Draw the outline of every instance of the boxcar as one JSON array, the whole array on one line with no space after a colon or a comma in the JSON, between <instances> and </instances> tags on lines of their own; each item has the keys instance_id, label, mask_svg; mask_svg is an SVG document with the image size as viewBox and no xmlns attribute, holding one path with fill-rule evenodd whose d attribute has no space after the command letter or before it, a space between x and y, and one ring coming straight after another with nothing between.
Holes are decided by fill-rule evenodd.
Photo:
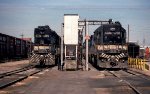
<instances>
[{"instance_id":1,"label":"boxcar","mask_svg":"<svg viewBox=\"0 0 150 94\"><path fill-rule=\"evenodd\" d=\"M31 41L28 41L18 38L4 34L0 33L0 61L13 59L20 58L20 59L23 58L27 58L29 53L29 51L30 53L32 49L32 45L33 45Z\"/></svg>"}]
</instances>

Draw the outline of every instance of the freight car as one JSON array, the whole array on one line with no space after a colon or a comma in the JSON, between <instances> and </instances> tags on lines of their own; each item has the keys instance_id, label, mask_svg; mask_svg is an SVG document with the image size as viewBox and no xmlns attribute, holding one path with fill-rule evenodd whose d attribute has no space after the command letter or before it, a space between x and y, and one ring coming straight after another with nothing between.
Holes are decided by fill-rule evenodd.
<instances>
[{"instance_id":1,"label":"freight car","mask_svg":"<svg viewBox=\"0 0 150 94\"><path fill-rule=\"evenodd\" d=\"M135 58L139 56L140 50L140 46L138 44L130 42L129 44L128 42L128 57L133 58Z\"/></svg>"},{"instance_id":2,"label":"freight car","mask_svg":"<svg viewBox=\"0 0 150 94\"><path fill-rule=\"evenodd\" d=\"M126 31L119 22L110 22L112 23L102 25L94 31L94 33L91 37L89 43L89 60L94 66L102 68L127 68L127 61L128 57L127 50L126 35Z\"/></svg>"},{"instance_id":3,"label":"freight car","mask_svg":"<svg viewBox=\"0 0 150 94\"><path fill-rule=\"evenodd\" d=\"M32 42L30 41L22 40L22 39L11 36L4 34L0 33L0 61L2 62L6 60L18 59L27 58L28 58L28 56L30 52L32 49Z\"/></svg>"},{"instance_id":4,"label":"freight car","mask_svg":"<svg viewBox=\"0 0 150 94\"><path fill-rule=\"evenodd\" d=\"M45 26L37 26L39 27L35 28L34 33L34 45L33 49L34 48L30 61L30 63L42 66L47 65L55 65L59 62L60 58L60 37L55 31L51 30L49 26L47 25Z\"/></svg>"}]
</instances>

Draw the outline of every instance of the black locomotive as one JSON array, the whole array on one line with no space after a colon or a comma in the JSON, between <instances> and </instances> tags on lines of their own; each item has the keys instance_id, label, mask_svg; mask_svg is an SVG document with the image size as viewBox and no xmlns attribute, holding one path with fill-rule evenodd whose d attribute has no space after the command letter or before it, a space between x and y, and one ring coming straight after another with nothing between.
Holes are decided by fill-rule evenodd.
<instances>
[{"instance_id":1,"label":"black locomotive","mask_svg":"<svg viewBox=\"0 0 150 94\"><path fill-rule=\"evenodd\" d=\"M47 25L45 26L37 26L39 27L35 28L34 33L34 42L35 40L34 46L34 50L32 54L31 60L30 61L32 64L35 63L42 66L45 65L53 65L57 63L58 61L59 58L60 60L60 37L55 31L51 30L49 26Z\"/></svg>"},{"instance_id":2,"label":"black locomotive","mask_svg":"<svg viewBox=\"0 0 150 94\"><path fill-rule=\"evenodd\" d=\"M89 61L95 66L97 66L101 68L127 68L127 64L128 56L126 38L126 31L119 22L110 22L112 23L102 25L99 27L94 31L94 35L92 35L89 42L90 42L89 49Z\"/></svg>"}]
</instances>

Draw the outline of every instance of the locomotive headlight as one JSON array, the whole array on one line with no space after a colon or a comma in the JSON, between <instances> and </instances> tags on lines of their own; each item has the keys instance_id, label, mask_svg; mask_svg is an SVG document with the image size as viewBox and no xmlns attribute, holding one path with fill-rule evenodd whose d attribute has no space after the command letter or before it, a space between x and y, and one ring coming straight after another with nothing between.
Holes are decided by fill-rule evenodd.
<instances>
[{"instance_id":1,"label":"locomotive headlight","mask_svg":"<svg viewBox=\"0 0 150 94\"><path fill-rule=\"evenodd\" d=\"M111 56L112 59L114 56Z\"/></svg>"},{"instance_id":2,"label":"locomotive headlight","mask_svg":"<svg viewBox=\"0 0 150 94\"><path fill-rule=\"evenodd\" d=\"M43 57L43 55L39 55L42 57Z\"/></svg>"},{"instance_id":3,"label":"locomotive headlight","mask_svg":"<svg viewBox=\"0 0 150 94\"><path fill-rule=\"evenodd\" d=\"M115 56L111 56L112 60L114 57Z\"/></svg>"}]
</instances>

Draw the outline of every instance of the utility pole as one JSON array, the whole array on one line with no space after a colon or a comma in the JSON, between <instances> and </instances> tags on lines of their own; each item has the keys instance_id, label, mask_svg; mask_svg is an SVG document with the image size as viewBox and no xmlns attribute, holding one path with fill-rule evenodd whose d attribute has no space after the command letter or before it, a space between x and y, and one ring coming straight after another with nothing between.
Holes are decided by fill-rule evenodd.
<instances>
[{"instance_id":1,"label":"utility pole","mask_svg":"<svg viewBox=\"0 0 150 94\"><path fill-rule=\"evenodd\" d=\"M63 54L64 56L63 51L63 46L64 44L63 43L64 39L63 41L64 36L63 27L63 22L61 25L61 66L58 66L62 68L60 69L63 70L62 66L63 68Z\"/></svg>"},{"instance_id":2,"label":"utility pole","mask_svg":"<svg viewBox=\"0 0 150 94\"><path fill-rule=\"evenodd\" d=\"M88 57L88 36L89 38L88 31L88 23L85 19L85 32L86 44L86 71L88 71L88 60L89 62Z\"/></svg>"},{"instance_id":3,"label":"utility pole","mask_svg":"<svg viewBox=\"0 0 150 94\"><path fill-rule=\"evenodd\" d=\"M143 38L143 47L145 47L145 38Z\"/></svg>"},{"instance_id":4,"label":"utility pole","mask_svg":"<svg viewBox=\"0 0 150 94\"><path fill-rule=\"evenodd\" d=\"M129 44L129 28L130 30L129 25L128 23L128 40L127 40Z\"/></svg>"},{"instance_id":5,"label":"utility pole","mask_svg":"<svg viewBox=\"0 0 150 94\"><path fill-rule=\"evenodd\" d=\"M23 33L20 35L23 40L24 35Z\"/></svg>"}]
</instances>

